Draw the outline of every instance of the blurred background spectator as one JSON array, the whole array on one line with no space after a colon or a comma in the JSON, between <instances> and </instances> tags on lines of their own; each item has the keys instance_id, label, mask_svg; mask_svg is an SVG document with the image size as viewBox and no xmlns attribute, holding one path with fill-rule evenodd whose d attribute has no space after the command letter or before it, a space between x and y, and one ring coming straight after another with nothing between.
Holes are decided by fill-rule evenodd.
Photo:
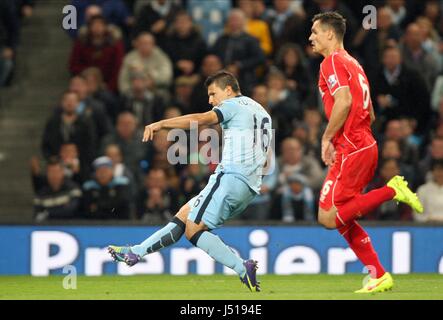
<instances>
[{"instance_id":1,"label":"blurred background spectator","mask_svg":"<svg viewBox=\"0 0 443 320\"><path fill-rule=\"evenodd\" d=\"M129 180L123 176L114 176L112 160L108 157L104 156L95 159L93 163L94 173L94 178L85 182L83 186L83 202L84 218L91 219L127 219L131 217L130 208L130 193Z\"/></svg>"},{"instance_id":2,"label":"blurred background spectator","mask_svg":"<svg viewBox=\"0 0 443 320\"><path fill-rule=\"evenodd\" d=\"M224 34L220 36L212 48L212 52L220 57L225 69L234 74L238 79L243 93L248 94L256 82L256 68L265 64L265 56L259 44L258 40L245 32L246 28L246 18L243 12L238 9L232 9L229 14Z\"/></svg>"},{"instance_id":3,"label":"blurred background spectator","mask_svg":"<svg viewBox=\"0 0 443 320\"><path fill-rule=\"evenodd\" d=\"M152 80L157 91L167 98L169 98L169 87L172 82L173 73L172 64L170 58L156 45L156 41L153 35L146 32L144 32L139 34L135 40L135 49L133 50L125 56L119 77L119 90L122 95L130 92L131 84L131 75L136 72L142 72L147 74Z\"/></svg>"},{"instance_id":4,"label":"blurred background spectator","mask_svg":"<svg viewBox=\"0 0 443 320\"><path fill-rule=\"evenodd\" d=\"M101 16L92 16L88 22L86 31L80 34L74 44L71 54L69 65L70 70L73 75L77 75L85 69L89 67L96 67L100 69L103 75L104 80L111 91L117 92L117 83L119 71L122 63L124 52L124 46L121 38L121 34L116 30L109 28L106 20Z\"/></svg>"},{"instance_id":5,"label":"blurred background spectator","mask_svg":"<svg viewBox=\"0 0 443 320\"><path fill-rule=\"evenodd\" d=\"M188 76L198 72L203 58L206 54L207 48L206 44L199 31L193 23L192 19L185 11L181 11L176 14L172 27L166 34L164 46L165 51L169 56L173 64L175 77L183 75L187 75Z\"/></svg>"},{"instance_id":6,"label":"blurred background spectator","mask_svg":"<svg viewBox=\"0 0 443 320\"><path fill-rule=\"evenodd\" d=\"M51 160L47 165L45 178L47 182L37 190L34 200L34 213L36 222L41 222L50 219L68 219L79 218L80 214L80 209L81 191L77 184L65 177L64 170L62 163L56 160Z\"/></svg>"},{"instance_id":7,"label":"blurred background spectator","mask_svg":"<svg viewBox=\"0 0 443 320\"><path fill-rule=\"evenodd\" d=\"M386 202L372 212L367 215L365 215L363 219L370 220L412 220L412 213L411 208L403 203L397 204L395 200L390 201ZM390 179L396 175L401 174L399 164L396 159L385 159L380 162L379 167L379 172L373 180L367 187L366 190L367 192L381 187L387 183Z\"/></svg>"},{"instance_id":8,"label":"blurred background spectator","mask_svg":"<svg viewBox=\"0 0 443 320\"><path fill-rule=\"evenodd\" d=\"M87 118L77 113L77 109L80 103L78 94L70 91L64 93L62 98L60 112L55 112L47 122L43 134L41 147L43 156L48 159L52 156L57 156L60 152L61 146L66 143L72 143L76 145L79 154L80 166L83 171L83 178L87 178L90 166L95 155L97 144L97 137L95 131L94 124Z\"/></svg>"},{"instance_id":9,"label":"blurred background spectator","mask_svg":"<svg viewBox=\"0 0 443 320\"><path fill-rule=\"evenodd\" d=\"M415 219L419 221L426 221L443 222L443 160L435 160L432 165L431 170L432 179L419 187L417 193L419 198L422 202L425 209L422 215L416 215Z\"/></svg>"}]
</instances>

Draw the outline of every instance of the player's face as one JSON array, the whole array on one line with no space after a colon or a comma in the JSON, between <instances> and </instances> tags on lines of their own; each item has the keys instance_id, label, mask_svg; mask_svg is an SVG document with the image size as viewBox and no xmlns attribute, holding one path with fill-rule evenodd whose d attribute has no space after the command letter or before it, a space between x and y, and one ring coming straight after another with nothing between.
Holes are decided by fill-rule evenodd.
<instances>
[{"instance_id":1,"label":"player's face","mask_svg":"<svg viewBox=\"0 0 443 320\"><path fill-rule=\"evenodd\" d=\"M311 34L309 38L309 40L311 43L312 48L313 52L321 54L326 48L328 36L328 30L323 28L322 27L319 20L315 21L311 29Z\"/></svg>"},{"instance_id":2,"label":"player's face","mask_svg":"<svg viewBox=\"0 0 443 320\"><path fill-rule=\"evenodd\" d=\"M212 83L212 84L208 86L208 90L209 102L210 105L215 106L219 105L221 102L231 97L232 91L230 87L228 86L224 89L222 89L215 84L217 83Z\"/></svg>"}]
</instances>

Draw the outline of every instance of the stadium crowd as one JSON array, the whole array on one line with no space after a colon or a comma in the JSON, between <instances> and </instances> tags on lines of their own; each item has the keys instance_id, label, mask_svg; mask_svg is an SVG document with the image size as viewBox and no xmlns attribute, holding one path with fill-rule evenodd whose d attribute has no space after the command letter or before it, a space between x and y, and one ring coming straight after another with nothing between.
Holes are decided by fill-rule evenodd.
<instances>
[{"instance_id":1,"label":"stadium crowd","mask_svg":"<svg viewBox=\"0 0 443 320\"><path fill-rule=\"evenodd\" d=\"M312 16L318 12L337 11L347 18L345 47L364 66L370 82L372 99L377 119L372 128L379 143L379 165L376 175L366 191L380 187L396 174L404 175L425 204L425 213L418 219L426 221L443 221L443 5L440 1L415 1L399 0L371 1L377 8L377 28L368 30L362 27L364 1L308 0L221 0L215 1L193 0L72 0L78 11L79 30L69 30L73 48L66 64L72 77L46 124L42 137L42 154L47 164L42 167L35 156L30 163L35 193L35 217L37 221L65 218L108 219L138 219L148 222L167 220L187 201L201 190L217 164L171 165L166 158L167 151L173 142L166 140L167 132L157 134L152 143L140 143L144 125L164 118L211 110L203 82L207 76L223 68L235 74L239 79L243 94L250 96L264 106L273 118L276 157L275 170L265 176L261 193L240 218L290 222L316 219L318 196L327 169L320 159L320 138L327 124L317 86L320 57L313 54L308 42ZM4 49L0 61L0 83L16 41L16 34L8 28L8 15L0 15L0 48ZM411 208L391 202L386 203L365 218L372 220L413 220ZM189 159L199 159L200 154L189 154Z\"/></svg>"}]
</instances>

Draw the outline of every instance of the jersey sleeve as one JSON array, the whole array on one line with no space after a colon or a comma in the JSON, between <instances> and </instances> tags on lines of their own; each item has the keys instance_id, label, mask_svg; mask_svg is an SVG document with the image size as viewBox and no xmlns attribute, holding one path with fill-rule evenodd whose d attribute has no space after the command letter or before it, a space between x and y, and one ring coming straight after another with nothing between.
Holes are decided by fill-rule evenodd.
<instances>
[{"instance_id":1,"label":"jersey sleeve","mask_svg":"<svg viewBox=\"0 0 443 320\"><path fill-rule=\"evenodd\" d=\"M349 73L344 63L340 58L333 54L329 59L325 60L321 67L321 72L323 79L327 85L331 95L334 95L337 90L343 87L349 86Z\"/></svg>"},{"instance_id":2,"label":"jersey sleeve","mask_svg":"<svg viewBox=\"0 0 443 320\"><path fill-rule=\"evenodd\" d=\"M225 123L232 119L235 114L236 113L238 108L236 108L234 104L229 102L223 102L217 106L213 108L213 111L216 112L219 122L220 123Z\"/></svg>"}]
</instances>

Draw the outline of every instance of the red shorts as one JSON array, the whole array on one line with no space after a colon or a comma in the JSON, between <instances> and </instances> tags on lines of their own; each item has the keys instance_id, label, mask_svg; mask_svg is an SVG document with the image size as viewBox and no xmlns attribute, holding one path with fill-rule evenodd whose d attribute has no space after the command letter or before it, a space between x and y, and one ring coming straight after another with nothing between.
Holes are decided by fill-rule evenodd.
<instances>
[{"instance_id":1,"label":"red shorts","mask_svg":"<svg viewBox=\"0 0 443 320\"><path fill-rule=\"evenodd\" d=\"M319 207L325 210L329 210L332 205L336 207L342 205L350 200L358 194L360 194L367 185L373 178L377 166L378 156L378 151L376 141L371 145L349 153L345 153L337 154L334 165L329 170L320 193Z\"/></svg>"}]
</instances>

